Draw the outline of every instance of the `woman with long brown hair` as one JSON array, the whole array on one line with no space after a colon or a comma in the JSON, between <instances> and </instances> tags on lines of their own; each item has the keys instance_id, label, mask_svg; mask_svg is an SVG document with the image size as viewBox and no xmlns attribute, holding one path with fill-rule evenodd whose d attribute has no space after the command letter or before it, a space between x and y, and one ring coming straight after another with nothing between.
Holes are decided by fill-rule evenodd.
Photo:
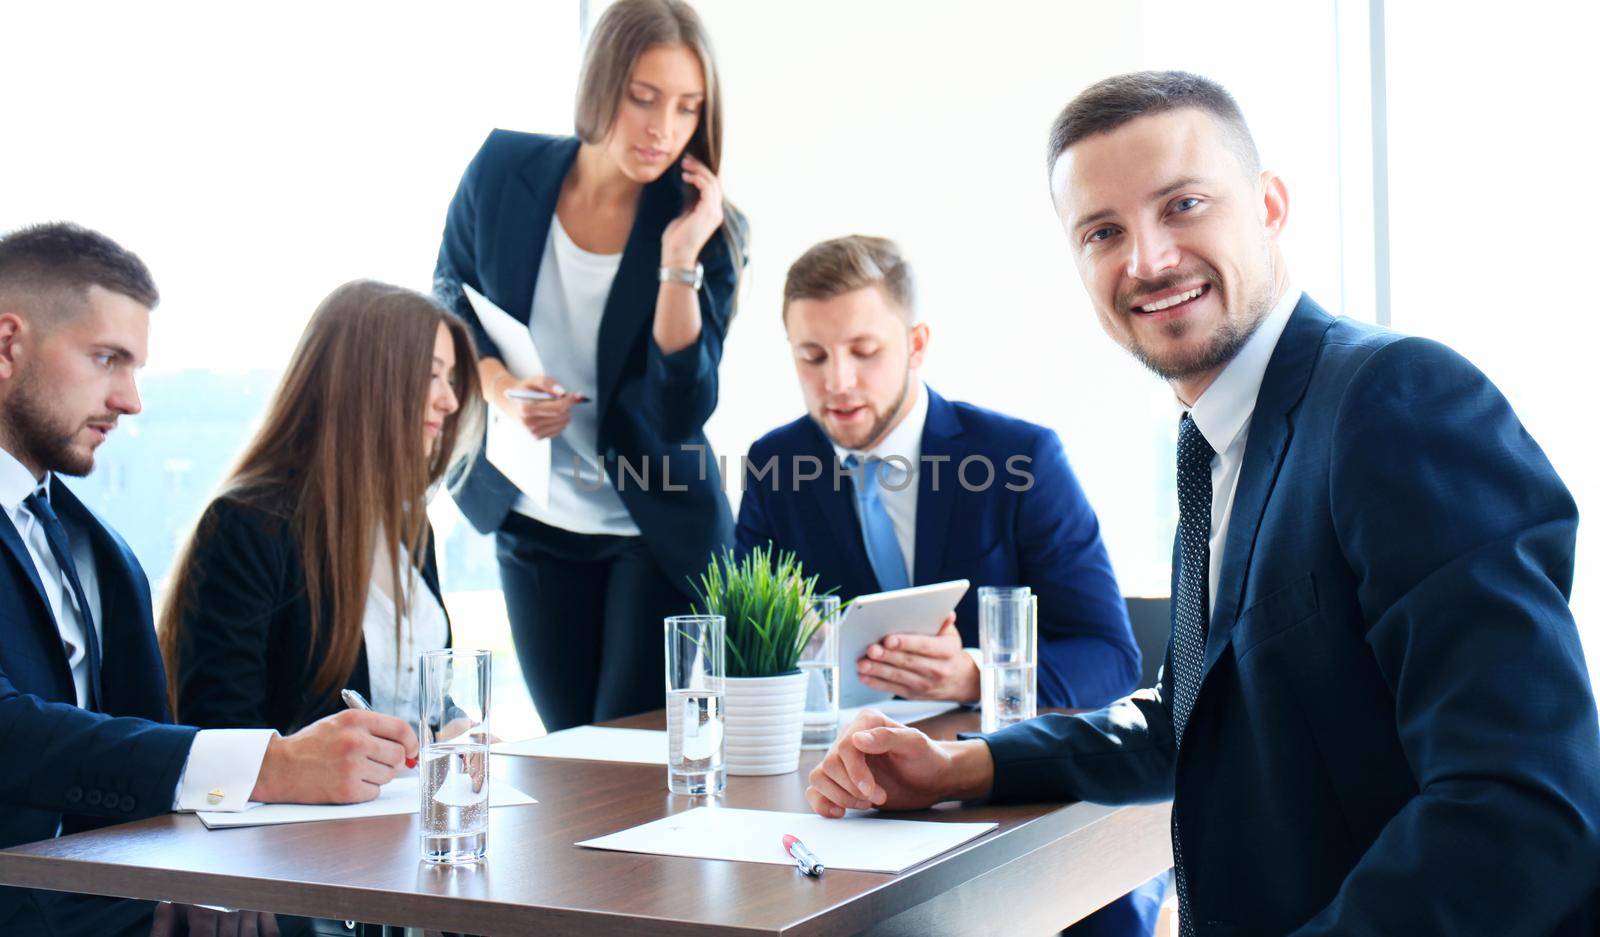
<instances>
[{"instance_id":1,"label":"woman with long brown hair","mask_svg":"<svg viewBox=\"0 0 1600 937\"><path fill-rule=\"evenodd\" d=\"M745 226L724 198L721 185L722 95L708 37L695 11L681 0L617 0L595 24L580 78L573 137L493 131L472 160L451 203L434 277L438 298L473 327L480 354L479 373L497 420L504 421L455 494L462 511L478 530L495 534L502 584L519 659L543 725L550 731L662 707L662 617L690 609L692 579L732 538L732 517L703 427L717 404L718 369L744 256ZM525 489L497 468L494 442L502 431L550 441L550 476L517 472ZM546 374L509 370L530 337ZM497 309L475 308L466 288L486 297Z\"/></svg>"},{"instance_id":2,"label":"woman with long brown hair","mask_svg":"<svg viewBox=\"0 0 1600 937\"><path fill-rule=\"evenodd\" d=\"M370 280L341 285L321 303L309 322L261 425L180 555L161 618L161 642L178 719L204 727L270 727L286 733L342 708L341 688L364 693L378 710L415 721L417 652L448 645L450 629L442 607L426 502L457 458L462 440L475 439L481 408L472 338L464 325L423 294Z\"/></svg>"}]
</instances>

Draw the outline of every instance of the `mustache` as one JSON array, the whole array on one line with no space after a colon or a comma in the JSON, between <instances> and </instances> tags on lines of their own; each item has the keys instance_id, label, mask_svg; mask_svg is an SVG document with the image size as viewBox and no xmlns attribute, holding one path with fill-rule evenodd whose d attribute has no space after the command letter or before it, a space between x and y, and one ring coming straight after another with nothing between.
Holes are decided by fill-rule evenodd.
<instances>
[{"instance_id":1,"label":"mustache","mask_svg":"<svg viewBox=\"0 0 1600 937\"><path fill-rule=\"evenodd\" d=\"M1117 299L1119 309L1128 309L1136 305L1143 305L1138 300L1194 281L1198 279L1215 288L1220 287L1220 279L1211 269L1191 271L1173 271L1153 280L1135 280L1136 285L1129 289L1119 292Z\"/></svg>"}]
</instances>

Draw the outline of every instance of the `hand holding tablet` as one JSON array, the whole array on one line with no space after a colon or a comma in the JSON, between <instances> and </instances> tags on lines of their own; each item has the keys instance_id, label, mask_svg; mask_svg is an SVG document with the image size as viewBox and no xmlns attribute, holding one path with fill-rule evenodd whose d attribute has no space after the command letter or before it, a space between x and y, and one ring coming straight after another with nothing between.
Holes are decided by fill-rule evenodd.
<instances>
[{"instance_id":1,"label":"hand holding tablet","mask_svg":"<svg viewBox=\"0 0 1600 937\"><path fill-rule=\"evenodd\" d=\"M851 601L841 625L840 654L841 706L846 708L890 698L891 694L869 688L861 683L855 664L871 645L880 643L891 634L936 635L969 587L969 582L965 579L861 596Z\"/></svg>"}]
</instances>

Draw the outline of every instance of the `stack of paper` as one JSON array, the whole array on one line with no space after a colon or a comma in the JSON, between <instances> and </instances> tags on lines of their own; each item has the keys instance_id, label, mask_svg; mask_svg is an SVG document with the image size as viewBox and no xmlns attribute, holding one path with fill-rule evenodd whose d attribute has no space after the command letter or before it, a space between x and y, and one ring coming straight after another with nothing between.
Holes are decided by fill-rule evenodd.
<instances>
[{"instance_id":1,"label":"stack of paper","mask_svg":"<svg viewBox=\"0 0 1600 937\"><path fill-rule=\"evenodd\" d=\"M890 819L854 812L842 819L825 818L809 813L792 813L718 807L697 807L692 810L577 844L582 847L650 854L786 865L795 864L782 845L785 834L795 835L827 868L875 872L898 873L991 831L997 823L915 821Z\"/></svg>"},{"instance_id":2,"label":"stack of paper","mask_svg":"<svg viewBox=\"0 0 1600 937\"><path fill-rule=\"evenodd\" d=\"M492 745L495 754L666 765L668 752L667 732L658 731L589 726L580 726L533 739Z\"/></svg>"},{"instance_id":3,"label":"stack of paper","mask_svg":"<svg viewBox=\"0 0 1600 937\"><path fill-rule=\"evenodd\" d=\"M892 720L904 724L908 724L935 716L960 707L959 703L947 701L929 701L890 699L841 710L839 724L842 731L862 712L868 709L876 710Z\"/></svg>"},{"instance_id":4,"label":"stack of paper","mask_svg":"<svg viewBox=\"0 0 1600 937\"><path fill-rule=\"evenodd\" d=\"M215 812L201 811L196 814L208 829L282 824L416 813L420 811L420 779L414 775L395 779L383 787L375 800L359 804L339 805L254 804L239 812ZM508 785L490 781L490 807L535 804L537 800Z\"/></svg>"}]
</instances>

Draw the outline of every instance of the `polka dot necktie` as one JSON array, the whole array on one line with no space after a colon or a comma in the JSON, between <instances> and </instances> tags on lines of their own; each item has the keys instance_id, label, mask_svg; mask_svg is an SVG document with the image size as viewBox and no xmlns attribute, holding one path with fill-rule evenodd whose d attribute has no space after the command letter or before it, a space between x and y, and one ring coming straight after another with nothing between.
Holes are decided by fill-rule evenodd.
<instances>
[{"instance_id":1,"label":"polka dot necktie","mask_svg":"<svg viewBox=\"0 0 1600 937\"><path fill-rule=\"evenodd\" d=\"M1173 606L1172 644L1173 722L1175 749L1181 745L1182 735L1200 687L1209 617L1209 542L1212 514L1212 491L1211 464L1215 452L1186 412L1180 423L1177 453L1177 484L1179 508L1179 590ZM1180 916L1179 937L1193 937L1194 931L1176 815L1174 811L1172 835Z\"/></svg>"}]
</instances>

